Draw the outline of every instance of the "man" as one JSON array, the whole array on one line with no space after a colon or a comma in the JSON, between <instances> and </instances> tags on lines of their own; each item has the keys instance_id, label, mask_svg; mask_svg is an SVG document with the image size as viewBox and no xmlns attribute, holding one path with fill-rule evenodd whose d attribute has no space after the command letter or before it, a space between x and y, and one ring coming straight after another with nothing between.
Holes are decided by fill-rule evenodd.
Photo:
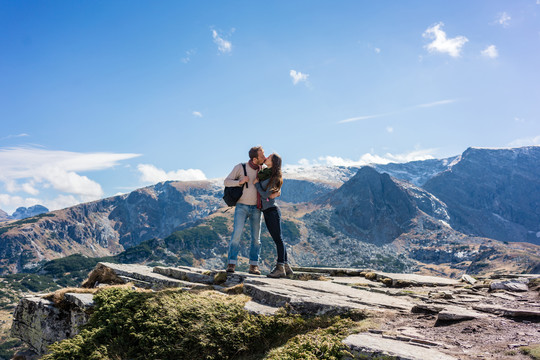
<instances>
[{"instance_id":1,"label":"man","mask_svg":"<svg viewBox=\"0 0 540 360\"><path fill-rule=\"evenodd\" d=\"M251 229L251 243L249 257L249 273L260 275L259 262L260 251L261 205L260 197L253 183L257 176L259 170L266 159L264 153L262 146L254 146L249 151L249 162L245 164L247 176L245 176L242 164L237 164L224 181L224 186L229 187L242 186L245 184L242 195L236 204L234 218L234 225L229 247L227 272L233 273L235 270L239 249L240 240L245 223L249 218ZM277 193L274 197L279 196Z\"/></svg>"}]
</instances>

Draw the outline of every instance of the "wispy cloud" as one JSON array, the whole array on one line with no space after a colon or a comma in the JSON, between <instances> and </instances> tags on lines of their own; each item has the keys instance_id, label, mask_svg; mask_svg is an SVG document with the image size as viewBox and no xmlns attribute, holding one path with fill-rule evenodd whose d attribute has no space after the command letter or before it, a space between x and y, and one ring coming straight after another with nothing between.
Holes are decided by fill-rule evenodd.
<instances>
[{"instance_id":1,"label":"wispy cloud","mask_svg":"<svg viewBox=\"0 0 540 360\"><path fill-rule=\"evenodd\" d=\"M509 143L508 146L513 147L529 146L536 145L540 145L540 135L537 135L539 136L520 138L514 140Z\"/></svg>"},{"instance_id":2,"label":"wispy cloud","mask_svg":"<svg viewBox=\"0 0 540 360\"><path fill-rule=\"evenodd\" d=\"M435 52L446 53L453 57L459 57L463 46L469 40L463 36L457 36L453 38L447 38L446 34L441 28L445 25L441 22L430 27L423 33L423 37L429 39L434 40L425 46L429 52Z\"/></svg>"},{"instance_id":3,"label":"wispy cloud","mask_svg":"<svg viewBox=\"0 0 540 360\"><path fill-rule=\"evenodd\" d=\"M394 129L392 126L388 126L387 125L386 130L388 133L393 133Z\"/></svg>"},{"instance_id":4,"label":"wispy cloud","mask_svg":"<svg viewBox=\"0 0 540 360\"><path fill-rule=\"evenodd\" d=\"M342 120L338 121L338 123L346 123L353 122L375 118L383 117L395 114L395 112L391 113L388 113L371 115L361 116L349 118Z\"/></svg>"},{"instance_id":5,"label":"wispy cloud","mask_svg":"<svg viewBox=\"0 0 540 360\"><path fill-rule=\"evenodd\" d=\"M505 12L504 12L500 14L499 14L496 20L496 23L503 26L504 27L508 27L510 23L511 17L510 15Z\"/></svg>"},{"instance_id":6,"label":"wispy cloud","mask_svg":"<svg viewBox=\"0 0 540 360\"><path fill-rule=\"evenodd\" d=\"M29 135L25 133L20 133L22 134L10 135L0 138L0 142L2 140L12 139L13 138L28 137Z\"/></svg>"},{"instance_id":7,"label":"wispy cloud","mask_svg":"<svg viewBox=\"0 0 540 360\"><path fill-rule=\"evenodd\" d=\"M195 49L191 49L185 52L185 55L182 59L181 57L181 62L186 63L190 62L191 61L191 57L196 53L196 51Z\"/></svg>"},{"instance_id":8,"label":"wispy cloud","mask_svg":"<svg viewBox=\"0 0 540 360\"><path fill-rule=\"evenodd\" d=\"M417 105L405 108L397 111L378 114L360 116L356 117L349 118L342 120L338 121L339 124L343 123L347 123L376 118L379 118L394 115L420 108L426 108L444 105L453 103L459 101L456 99L446 99L448 100L443 100L422 104Z\"/></svg>"},{"instance_id":9,"label":"wispy cloud","mask_svg":"<svg viewBox=\"0 0 540 360\"><path fill-rule=\"evenodd\" d=\"M412 108L425 108L443 105L449 104L453 103L457 101L456 99L449 99L445 100L437 101L434 102L417 105Z\"/></svg>"},{"instance_id":10,"label":"wispy cloud","mask_svg":"<svg viewBox=\"0 0 540 360\"><path fill-rule=\"evenodd\" d=\"M498 56L498 51L495 45L490 45L483 50L481 52L482 55L489 58L497 58Z\"/></svg>"},{"instance_id":11,"label":"wispy cloud","mask_svg":"<svg viewBox=\"0 0 540 360\"><path fill-rule=\"evenodd\" d=\"M307 80L309 76L309 74L305 74L294 70L290 70L290 75L292 79L294 85L298 84L300 82L307 82Z\"/></svg>"},{"instance_id":12,"label":"wispy cloud","mask_svg":"<svg viewBox=\"0 0 540 360\"><path fill-rule=\"evenodd\" d=\"M380 48L376 48L374 49L377 54L378 54L382 51L381 50Z\"/></svg>"},{"instance_id":13,"label":"wispy cloud","mask_svg":"<svg viewBox=\"0 0 540 360\"><path fill-rule=\"evenodd\" d=\"M232 43L229 41L224 39L216 30L212 30L212 35L214 42L218 47L219 52L222 53L230 53L232 50Z\"/></svg>"},{"instance_id":14,"label":"wispy cloud","mask_svg":"<svg viewBox=\"0 0 540 360\"><path fill-rule=\"evenodd\" d=\"M183 181L187 181L206 180L206 176L201 170L197 169L189 169L185 170L183 169L172 171L167 172L154 166L150 164L139 164L137 168L141 175L141 180L145 183L149 183L154 184L160 182L171 180Z\"/></svg>"},{"instance_id":15,"label":"wispy cloud","mask_svg":"<svg viewBox=\"0 0 540 360\"><path fill-rule=\"evenodd\" d=\"M198 111L194 111L193 110L192 115L196 117L201 118L203 117L202 113Z\"/></svg>"}]
</instances>

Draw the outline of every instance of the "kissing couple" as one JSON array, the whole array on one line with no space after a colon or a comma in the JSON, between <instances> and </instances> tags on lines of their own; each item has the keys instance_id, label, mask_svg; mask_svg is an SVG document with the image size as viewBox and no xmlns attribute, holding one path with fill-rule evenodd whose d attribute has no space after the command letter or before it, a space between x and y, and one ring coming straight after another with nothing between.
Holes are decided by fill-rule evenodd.
<instances>
[{"instance_id":1,"label":"kissing couple","mask_svg":"<svg viewBox=\"0 0 540 360\"><path fill-rule=\"evenodd\" d=\"M291 276L293 272L288 263L286 250L283 241L281 227L281 211L274 200L281 195L281 188L283 184L283 179L281 170L282 160L278 154L274 153L265 158L263 146L255 146L248 151L249 162L236 165L224 181L225 187L244 187L242 195L236 204L234 215L234 224L229 246L227 272L234 273L240 248L240 240L245 224L249 219L251 231L251 242L249 256L249 274L261 275L259 267L261 244L260 240L261 220L261 213L263 214L266 226L276 246L277 256L277 263L274 268L267 276L274 278L279 278Z\"/></svg>"}]
</instances>

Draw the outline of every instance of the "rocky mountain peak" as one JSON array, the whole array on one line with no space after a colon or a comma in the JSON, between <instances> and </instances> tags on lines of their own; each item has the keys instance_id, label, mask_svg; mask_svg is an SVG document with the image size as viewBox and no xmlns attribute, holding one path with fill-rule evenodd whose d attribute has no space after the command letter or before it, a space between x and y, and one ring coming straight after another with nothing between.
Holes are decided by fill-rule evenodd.
<instances>
[{"instance_id":1,"label":"rocky mountain peak","mask_svg":"<svg viewBox=\"0 0 540 360\"><path fill-rule=\"evenodd\" d=\"M16 211L12 214L12 218L18 220L27 218L38 215L40 214L49 212L49 209L41 205L35 205L27 208L25 207L20 207L16 209Z\"/></svg>"},{"instance_id":2,"label":"rocky mountain peak","mask_svg":"<svg viewBox=\"0 0 540 360\"><path fill-rule=\"evenodd\" d=\"M322 199L323 203L328 204L335 208L334 221L339 224L349 233L365 237L366 241L381 245L392 241L409 227L411 219L417 214L418 210L413 201L405 189L401 187L387 174L380 174L372 167L364 166L348 182Z\"/></svg>"}]
</instances>

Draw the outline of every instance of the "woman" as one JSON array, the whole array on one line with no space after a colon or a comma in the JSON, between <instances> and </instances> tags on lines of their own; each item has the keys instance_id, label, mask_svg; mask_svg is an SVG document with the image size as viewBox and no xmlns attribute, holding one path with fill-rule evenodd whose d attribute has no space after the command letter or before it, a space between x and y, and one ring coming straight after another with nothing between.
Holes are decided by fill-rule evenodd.
<instances>
[{"instance_id":1,"label":"woman","mask_svg":"<svg viewBox=\"0 0 540 360\"><path fill-rule=\"evenodd\" d=\"M259 172L254 184L261 197L262 203L262 209L266 225L277 247L277 263L274 269L267 276L273 278L280 278L290 276L294 273L288 264L286 250L283 241L281 231L281 213L274 200L270 198L271 193L279 192L283 183L281 168L282 160L280 156L274 153L269 156L264 163L267 167Z\"/></svg>"}]
</instances>

